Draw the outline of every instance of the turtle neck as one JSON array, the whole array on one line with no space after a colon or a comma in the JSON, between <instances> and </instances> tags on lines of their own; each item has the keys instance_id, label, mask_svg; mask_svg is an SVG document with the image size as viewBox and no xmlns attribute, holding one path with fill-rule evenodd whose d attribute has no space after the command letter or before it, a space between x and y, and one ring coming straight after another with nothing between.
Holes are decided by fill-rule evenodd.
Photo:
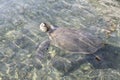
<instances>
[{"instance_id":1,"label":"turtle neck","mask_svg":"<svg viewBox=\"0 0 120 80\"><path fill-rule=\"evenodd\" d=\"M53 31L57 29L58 28L52 25L50 25L49 31L47 33L49 34L53 32Z\"/></svg>"}]
</instances>

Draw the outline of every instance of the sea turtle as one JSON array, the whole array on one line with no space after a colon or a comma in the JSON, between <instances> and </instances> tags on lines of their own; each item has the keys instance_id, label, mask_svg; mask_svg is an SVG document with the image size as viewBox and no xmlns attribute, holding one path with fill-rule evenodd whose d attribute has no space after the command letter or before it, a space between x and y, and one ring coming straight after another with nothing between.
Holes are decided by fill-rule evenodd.
<instances>
[{"instance_id":1,"label":"sea turtle","mask_svg":"<svg viewBox=\"0 0 120 80\"><path fill-rule=\"evenodd\" d=\"M40 30L44 32L46 32L49 37L49 40L47 40L42 43L41 44L38 49L40 50L38 51L43 50L44 50L48 48L50 44L51 44L61 49L71 53L75 53L88 54L92 54L94 53L99 49L103 47L103 41L98 37L82 29L83 30L78 29L80 30L70 28L60 27L56 27L50 24L45 23L41 23L40 26ZM97 59L100 59L97 57L96 55Z\"/></svg>"}]
</instances>

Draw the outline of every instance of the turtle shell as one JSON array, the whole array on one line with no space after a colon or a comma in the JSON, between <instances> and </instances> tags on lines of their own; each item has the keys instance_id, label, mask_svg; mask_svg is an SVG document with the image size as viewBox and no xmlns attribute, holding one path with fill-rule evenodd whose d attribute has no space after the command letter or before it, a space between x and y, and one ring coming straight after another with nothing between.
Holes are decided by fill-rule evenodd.
<instances>
[{"instance_id":1,"label":"turtle shell","mask_svg":"<svg viewBox=\"0 0 120 80\"><path fill-rule=\"evenodd\" d=\"M77 30L69 28L66 28L60 27L56 29L50 33L48 33L51 43L57 47L59 47L59 48L69 52L76 53L90 54L95 52L102 47L103 47L103 44L102 40L97 37L98 36L93 35L90 33L84 30Z\"/></svg>"}]
</instances>

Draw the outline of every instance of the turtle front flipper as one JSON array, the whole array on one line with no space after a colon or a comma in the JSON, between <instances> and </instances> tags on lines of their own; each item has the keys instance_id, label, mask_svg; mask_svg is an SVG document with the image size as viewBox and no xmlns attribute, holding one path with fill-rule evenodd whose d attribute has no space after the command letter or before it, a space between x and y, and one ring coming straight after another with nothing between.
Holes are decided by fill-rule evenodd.
<instances>
[{"instance_id":1,"label":"turtle front flipper","mask_svg":"<svg viewBox=\"0 0 120 80\"><path fill-rule=\"evenodd\" d=\"M41 59L46 57L48 55L46 54L50 45L50 40L46 39L48 40L46 40L41 43L40 44L37 48L36 52L36 56Z\"/></svg>"}]
</instances>

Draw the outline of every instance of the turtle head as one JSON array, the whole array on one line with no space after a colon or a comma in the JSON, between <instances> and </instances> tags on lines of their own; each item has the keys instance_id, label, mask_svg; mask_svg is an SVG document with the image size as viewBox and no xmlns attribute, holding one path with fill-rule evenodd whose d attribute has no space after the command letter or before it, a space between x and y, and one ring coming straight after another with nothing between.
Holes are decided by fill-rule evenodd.
<instances>
[{"instance_id":1,"label":"turtle head","mask_svg":"<svg viewBox=\"0 0 120 80\"><path fill-rule=\"evenodd\" d=\"M40 30L43 32L51 32L56 28L52 25L50 25L46 23L41 23L40 26Z\"/></svg>"}]
</instances>

